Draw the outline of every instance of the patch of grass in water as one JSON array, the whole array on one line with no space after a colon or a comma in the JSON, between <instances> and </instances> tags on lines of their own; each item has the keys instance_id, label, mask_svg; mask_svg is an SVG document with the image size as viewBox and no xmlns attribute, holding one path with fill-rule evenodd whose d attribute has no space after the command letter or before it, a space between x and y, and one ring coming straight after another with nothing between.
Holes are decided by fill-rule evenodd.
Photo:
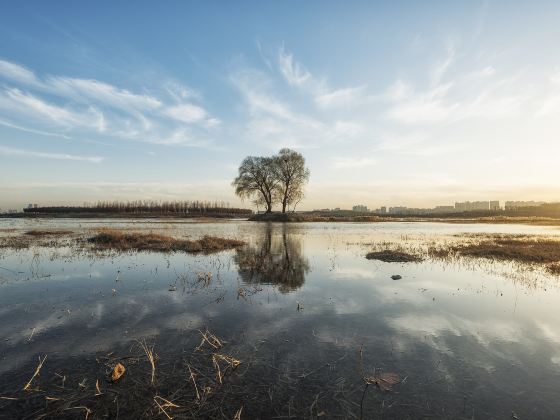
<instances>
[{"instance_id":1,"label":"patch of grass in water","mask_svg":"<svg viewBox=\"0 0 560 420\"><path fill-rule=\"evenodd\" d=\"M463 256L511 261L515 261L527 263L555 263L560 261L560 241L556 239L544 238L531 238L498 236L493 238L472 243L458 245L451 248L451 251L455 252Z\"/></svg>"},{"instance_id":2,"label":"patch of grass in water","mask_svg":"<svg viewBox=\"0 0 560 420\"><path fill-rule=\"evenodd\" d=\"M151 233L130 233L106 228L87 240L99 249L110 249L124 251L152 251L165 252L182 251L190 253L208 253L237 248L242 246L246 243L240 240L208 236L208 235L196 240L181 239L163 235Z\"/></svg>"},{"instance_id":3,"label":"patch of grass in water","mask_svg":"<svg viewBox=\"0 0 560 420\"><path fill-rule=\"evenodd\" d=\"M382 250L384 251L371 252L366 255L366 259L379 260L385 262L420 262L424 259L416 255L411 254L404 252L392 250Z\"/></svg>"},{"instance_id":4,"label":"patch of grass in water","mask_svg":"<svg viewBox=\"0 0 560 420\"><path fill-rule=\"evenodd\" d=\"M72 234L73 232L65 230L41 230L36 229L25 232L25 235L33 236L33 237L54 236L60 236L68 234Z\"/></svg>"}]
</instances>

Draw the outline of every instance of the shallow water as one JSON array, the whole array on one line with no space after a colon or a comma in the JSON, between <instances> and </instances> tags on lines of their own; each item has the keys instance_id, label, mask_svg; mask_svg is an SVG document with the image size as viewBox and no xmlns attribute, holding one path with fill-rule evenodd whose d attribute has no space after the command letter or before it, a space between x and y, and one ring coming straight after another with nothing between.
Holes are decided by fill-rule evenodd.
<instances>
[{"instance_id":1,"label":"shallow water","mask_svg":"<svg viewBox=\"0 0 560 420\"><path fill-rule=\"evenodd\" d=\"M211 223L176 223L163 221L0 219L2 234L17 234L33 228L51 227L80 231L104 226L159 231L195 238L205 234L239 238L249 243L245 248L207 256L157 253L95 254L70 249L39 248L0 251L0 394L17 400L0 400L0 417L10 418L39 415L48 406L51 417L83 418L85 411L74 407L89 406L91 418L132 418L162 414L152 402L155 394L185 402L196 391L188 379L187 365L200 341L200 330L208 329L226 343L220 352L236 357L243 363L224 378L223 389L207 402L221 409L198 412L199 417L232 418L242 405L242 418L333 418L492 418L557 419L560 408L560 290L558 280L538 272L518 272L516 265L428 261L417 264L386 263L364 259L369 243L378 241L407 242L418 238L440 240L456 233L521 233L559 235L559 228L512 225L413 223L366 223L259 224L242 221ZM127 355L140 339L150 343L159 357L155 385L150 385L145 362L129 365L121 383L105 384L106 367L99 360L104 354ZM370 385L365 394L362 374L371 375L376 371L396 372L401 380L388 394ZM48 358L33 385L40 388L29 401L20 392L34 372L40 355ZM45 401L45 396L63 395L60 377L67 376L63 390L80 390L70 401ZM115 396L100 403L94 400L96 379ZM145 380L146 389L132 399L126 393L127 387L139 388ZM169 407L168 412L180 419L186 412ZM209 281L200 281L201 273L209 273ZM402 280L392 281L392 274L401 274Z\"/></svg>"}]
</instances>

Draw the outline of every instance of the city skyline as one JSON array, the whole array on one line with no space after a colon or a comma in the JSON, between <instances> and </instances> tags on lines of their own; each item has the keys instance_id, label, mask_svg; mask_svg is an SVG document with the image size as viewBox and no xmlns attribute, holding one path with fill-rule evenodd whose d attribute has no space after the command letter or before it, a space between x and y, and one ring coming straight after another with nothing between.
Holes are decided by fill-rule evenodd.
<instances>
[{"instance_id":1,"label":"city skyline","mask_svg":"<svg viewBox=\"0 0 560 420\"><path fill-rule=\"evenodd\" d=\"M21 208L30 203L80 205L84 202L115 199L216 200L251 208L235 197L231 184L243 156L275 153L283 147L294 148L305 156L312 176L299 209L347 207L360 202L370 207L406 205L412 207L428 207L458 200L523 200L556 201L560 195L560 175L557 169L560 99L560 54L546 47L560 42L560 33L556 30L560 4L551 1L540 4L478 1L460 4L401 2L387 4L356 1L351 7L337 2L274 3L244 2L238 4L173 2L158 8L147 2L139 2L133 7L105 2L74 7L72 2L26 2L5 5L0 21L0 208Z\"/></svg>"}]
</instances>

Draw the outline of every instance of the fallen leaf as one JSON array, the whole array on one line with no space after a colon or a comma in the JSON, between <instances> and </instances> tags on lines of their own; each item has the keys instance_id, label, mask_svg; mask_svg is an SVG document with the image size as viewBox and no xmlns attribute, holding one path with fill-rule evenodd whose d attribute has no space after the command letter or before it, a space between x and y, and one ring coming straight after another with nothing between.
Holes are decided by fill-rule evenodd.
<instances>
[{"instance_id":1,"label":"fallen leaf","mask_svg":"<svg viewBox=\"0 0 560 420\"><path fill-rule=\"evenodd\" d=\"M111 375L111 380L114 382L118 381L124 374L126 370L124 366L120 363L117 363L114 368Z\"/></svg>"},{"instance_id":2,"label":"fallen leaf","mask_svg":"<svg viewBox=\"0 0 560 420\"><path fill-rule=\"evenodd\" d=\"M399 375L395 373L384 372L380 372L375 374L374 376L365 377L364 379L367 384L373 384L377 386L381 391L391 391L393 385L399 382Z\"/></svg>"}]
</instances>

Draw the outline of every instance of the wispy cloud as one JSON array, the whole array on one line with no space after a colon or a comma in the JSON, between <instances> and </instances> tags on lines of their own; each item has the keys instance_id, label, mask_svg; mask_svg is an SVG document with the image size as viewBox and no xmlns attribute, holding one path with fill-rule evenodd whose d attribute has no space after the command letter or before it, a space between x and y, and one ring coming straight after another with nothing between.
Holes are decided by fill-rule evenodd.
<instances>
[{"instance_id":1,"label":"wispy cloud","mask_svg":"<svg viewBox=\"0 0 560 420\"><path fill-rule=\"evenodd\" d=\"M517 77L508 77L496 78L496 70L488 67L476 72L467 72L457 75L447 83L439 83L425 90L417 91L409 84L399 79L388 91L389 105L384 114L386 118L405 124L451 123L473 118L486 119L513 117L520 113L523 105L530 105L531 94L530 89L521 88L517 83ZM531 108L526 110L532 113Z\"/></svg>"},{"instance_id":2,"label":"wispy cloud","mask_svg":"<svg viewBox=\"0 0 560 420\"><path fill-rule=\"evenodd\" d=\"M7 79L27 84L37 84L38 81L32 71L18 64L14 63L4 60L0 59L0 76L1 76Z\"/></svg>"},{"instance_id":3,"label":"wispy cloud","mask_svg":"<svg viewBox=\"0 0 560 420\"><path fill-rule=\"evenodd\" d=\"M97 80L63 77L55 77L51 76L45 80L44 87L54 94L72 99L78 102L91 102L103 104L126 111L133 109L143 110L142 109L152 110L162 106L162 102L153 96L134 93Z\"/></svg>"},{"instance_id":4,"label":"wispy cloud","mask_svg":"<svg viewBox=\"0 0 560 420\"><path fill-rule=\"evenodd\" d=\"M431 80L432 85L436 86L440 83L444 75L449 68L452 64L454 60L455 56L455 49L453 45L449 41L446 49L447 55L442 59L438 61L432 69Z\"/></svg>"},{"instance_id":5,"label":"wispy cloud","mask_svg":"<svg viewBox=\"0 0 560 420\"><path fill-rule=\"evenodd\" d=\"M329 107L349 105L351 106L356 104L361 98L365 89L363 86L357 87L343 88L330 91L323 91L315 93L315 102L322 107Z\"/></svg>"},{"instance_id":6,"label":"wispy cloud","mask_svg":"<svg viewBox=\"0 0 560 420\"><path fill-rule=\"evenodd\" d=\"M94 163L98 163L103 161L105 157L93 156L84 156L61 153L53 153L28 150L14 148L2 146L0 146L0 154L7 156L19 156L36 158L49 159L59 160L80 161L84 161Z\"/></svg>"},{"instance_id":7,"label":"wispy cloud","mask_svg":"<svg viewBox=\"0 0 560 420\"><path fill-rule=\"evenodd\" d=\"M98 80L55 75L38 76L31 70L18 64L5 60L0 60L0 80L4 80L5 84L0 90L0 106L3 116L2 125L37 134L49 133L63 137L68 137L70 133L78 139L92 136L148 142L156 144L206 147L212 143L213 130L220 126L221 120L213 115L205 108L195 102L200 100L200 95L176 82L165 82L154 89L167 95L156 96L146 91L136 92ZM56 128L62 132L56 134ZM189 135L179 134L189 132Z\"/></svg>"},{"instance_id":8,"label":"wispy cloud","mask_svg":"<svg viewBox=\"0 0 560 420\"><path fill-rule=\"evenodd\" d=\"M310 80L312 76L304 67L295 61L292 54L285 51L283 46L279 51L278 58L279 60L280 70L288 83L295 86L300 86Z\"/></svg>"},{"instance_id":9,"label":"wispy cloud","mask_svg":"<svg viewBox=\"0 0 560 420\"><path fill-rule=\"evenodd\" d=\"M206 118L206 111L202 108L198 106L190 104L183 104L181 105L173 106L166 109L164 112L166 115L179 121L189 123L193 123L201 121Z\"/></svg>"},{"instance_id":10,"label":"wispy cloud","mask_svg":"<svg viewBox=\"0 0 560 420\"><path fill-rule=\"evenodd\" d=\"M281 47L278 53L278 64L280 71L289 85L294 86L310 94L315 104L323 108L347 106L355 106L363 103L368 98L364 97L365 86L359 86L336 88L330 88L326 80L316 77L294 58L293 54L287 52L285 48Z\"/></svg>"},{"instance_id":11,"label":"wispy cloud","mask_svg":"<svg viewBox=\"0 0 560 420\"><path fill-rule=\"evenodd\" d=\"M30 128L11 123L6 121L0 120L0 125L17 130L31 133L36 134L43 136L53 137L57 137L65 139L70 139L70 137L64 134L45 131L37 130Z\"/></svg>"},{"instance_id":12,"label":"wispy cloud","mask_svg":"<svg viewBox=\"0 0 560 420\"><path fill-rule=\"evenodd\" d=\"M84 128L93 128L99 131L103 131L103 117L100 111L91 106L81 111L76 111L47 102L31 94L24 92L17 88L8 88L0 91L0 107L7 113L14 113L38 120L55 124L67 128L77 127Z\"/></svg>"},{"instance_id":13,"label":"wispy cloud","mask_svg":"<svg viewBox=\"0 0 560 420\"><path fill-rule=\"evenodd\" d=\"M344 141L362 131L361 127L356 123L342 119L334 119L330 116L318 116L312 115L299 104L289 103L280 98L280 94L275 90L273 81L269 80L266 75L254 69L246 68L232 75L231 80L243 96L247 107L248 119L246 123L247 135L251 140L268 148L276 149L282 147L307 148L313 148L330 143Z\"/></svg>"},{"instance_id":14,"label":"wispy cloud","mask_svg":"<svg viewBox=\"0 0 560 420\"><path fill-rule=\"evenodd\" d=\"M378 163L377 159L371 158L342 157L334 157L333 160L334 167L338 169L350 169L361 168L375 165Z\"/></svg>"}]
</instances>

